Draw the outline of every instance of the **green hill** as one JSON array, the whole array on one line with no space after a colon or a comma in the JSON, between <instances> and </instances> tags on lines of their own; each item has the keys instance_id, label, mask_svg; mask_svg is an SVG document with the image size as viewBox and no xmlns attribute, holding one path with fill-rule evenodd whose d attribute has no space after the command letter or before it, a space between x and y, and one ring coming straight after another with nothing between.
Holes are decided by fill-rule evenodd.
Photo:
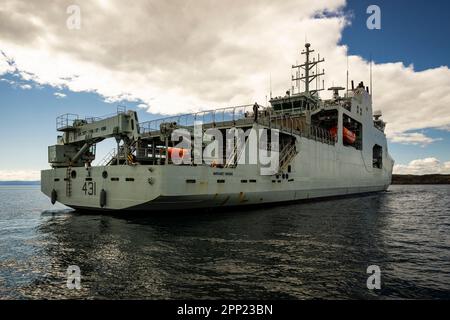
<instances>
[{"instance_id":1,"label":"green hill","mask_svg":"<svg viewBox=\"0 0 450 320\"><path fill-rule=\"evenodd\" d=\"M395 173L392 177L392 184L450 184L450 175L433 174L425 175L395 175Z\"/></svg>"}]
</instances>

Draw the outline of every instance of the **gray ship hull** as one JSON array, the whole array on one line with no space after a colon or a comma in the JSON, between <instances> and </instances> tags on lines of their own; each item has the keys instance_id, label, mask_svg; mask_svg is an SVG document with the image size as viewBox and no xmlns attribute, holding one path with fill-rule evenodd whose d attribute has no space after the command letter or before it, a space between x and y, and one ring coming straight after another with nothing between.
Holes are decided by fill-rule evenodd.
<instances>
[{"instance_id":1,"label":"gray ship hull","mask_svg":"<svg viewBox=\"0 0 450 320\"><path fill-rule=\"evenodd\" d=\"M260 175L259 165L239 165L235 168L216 168L204 165L198 166L159 165L113 166L82 168L72 168L77 177L68 179L66 168L42 170L41 183L42 192L51 197L53 190L57 193L56 200L72 208L90 210L126 210L149 211L179 210L278 203L383 191L390 185L393 161L388 155L383 159L384 165L382 169L367 166L373 156L367 152L344 146L333 146L297 136L297 148L299 152L292 162L290 170L276 175L266 176ZM101 199L102 190L105 197L103 205Z\"/></svg>"}]
</instances>

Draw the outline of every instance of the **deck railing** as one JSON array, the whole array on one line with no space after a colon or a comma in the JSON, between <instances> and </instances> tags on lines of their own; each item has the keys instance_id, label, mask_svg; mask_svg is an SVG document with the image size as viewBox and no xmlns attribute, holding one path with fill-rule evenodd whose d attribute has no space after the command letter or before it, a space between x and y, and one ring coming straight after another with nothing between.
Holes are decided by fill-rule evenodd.
<instances>
[{"instance_id":1,"label":"deck railing","mask_svg":"<svg viewBox=\"0 0 450 320\"><path fill-rule=\"evenodd\" d=\"M73 114L67 113L69 114L64 114L57 117L56 120L56 128L58 131L66 129L74 126L75 121L79 120L79 116L77 114Z\"/></svg>"},{"instance_id":2,"label":"deck railing","mask_svg":"<svg viewBox=\"0 0 450 320\"><path fill-rule=\"evenodd\" d=\"M88 124L92 123L122 114L126 113L126 109L122 106L118 106L116 113L109 114L98 117L88 117L82 118L77 114L73 114L69 113L61 115L56 118L56 128L58 131L65 130L72 128L76 125L84 124Z\"/></svg>"},{"instance_id":3,"label":"deck railing","mask_svg":"<svg viewBox=\"0 0 450 320\"><path fill-rule=\"evenodd\" d=\"M195 113L172 116L140 123L139 126L141 134L146 134L159 132L161 123L175 123L180 127L193 127L196 121L201 121L202 125L209 124L230 124L231 126L238 121L244 119L250 120L254 119L253 105L240 106L206 111L202 111ZM295 134L318 141L329 144L334 145L336 141L335 137L327 130L323 128L307 124L298 120L299 117L295 118L295 115L299 115L303 113L304 109L297 108L297 109L278 111L271 108L263 108L258 115L258 122L270 128L274 128L288 133Z\"/></svg>"},{"instance_id":4,"label":"deck railing","mask_svg":"<svg viewBox=\"0 0 450 320\"><path fill-rule=\"evenodd\" d=\"M244 105L242 106L230 107L187 114L172 116L160 119L157 119L145 122L139 124L140 132L142 134L159 131L162 123L176 122L178 126L191 127L197 122L202 122L203 125L207 124L218 123L235 122L241 119L248 118L253 114L253 105Z\"/></svg>"}]
</instances>

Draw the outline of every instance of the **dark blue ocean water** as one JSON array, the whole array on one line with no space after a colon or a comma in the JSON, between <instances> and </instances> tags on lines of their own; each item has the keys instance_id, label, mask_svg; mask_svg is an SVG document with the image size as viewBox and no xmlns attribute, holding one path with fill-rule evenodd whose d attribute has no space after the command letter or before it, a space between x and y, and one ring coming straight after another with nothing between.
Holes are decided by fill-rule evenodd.
<instances>
[{"instance_id":1,"label":"dark blue ocean water","mask_svg":"<svg viewBox=\"0 0 450 320\"><path fill-rule=\"evenodd\" d=\"M53 207L37 186L0 186L0 298L50 299L67 298L138 298L161 299L250 298L299 299L322 298L356 299L429 298L450 298L450 186L392 186L388 192L363 197L289 205L254 210L204 213L119 216L81 215L60 205ZM69 265L78 265L81 272L81 290L69 290L66 285L66 271ZM368 265L378 265L381 270L381 290L369 290L366 285Z\"/></svg>"}]
</instances>

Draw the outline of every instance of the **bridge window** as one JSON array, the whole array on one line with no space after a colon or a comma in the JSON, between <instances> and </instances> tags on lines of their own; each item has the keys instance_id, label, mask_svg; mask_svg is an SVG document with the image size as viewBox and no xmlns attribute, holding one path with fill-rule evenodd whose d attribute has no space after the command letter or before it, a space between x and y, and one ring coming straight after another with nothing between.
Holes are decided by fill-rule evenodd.
<instances>
[{"instance_id":1,"label":"bridge window","mask_svg":"<svg viewBox=\"0 0 450 320\"><path fill-rule=\"evenodd\" d=\"M375 168L382 169L382 164L383 152L382 147L378 145L374 145L373 150L373 167Z\"/></svg>"}]
</instances>

